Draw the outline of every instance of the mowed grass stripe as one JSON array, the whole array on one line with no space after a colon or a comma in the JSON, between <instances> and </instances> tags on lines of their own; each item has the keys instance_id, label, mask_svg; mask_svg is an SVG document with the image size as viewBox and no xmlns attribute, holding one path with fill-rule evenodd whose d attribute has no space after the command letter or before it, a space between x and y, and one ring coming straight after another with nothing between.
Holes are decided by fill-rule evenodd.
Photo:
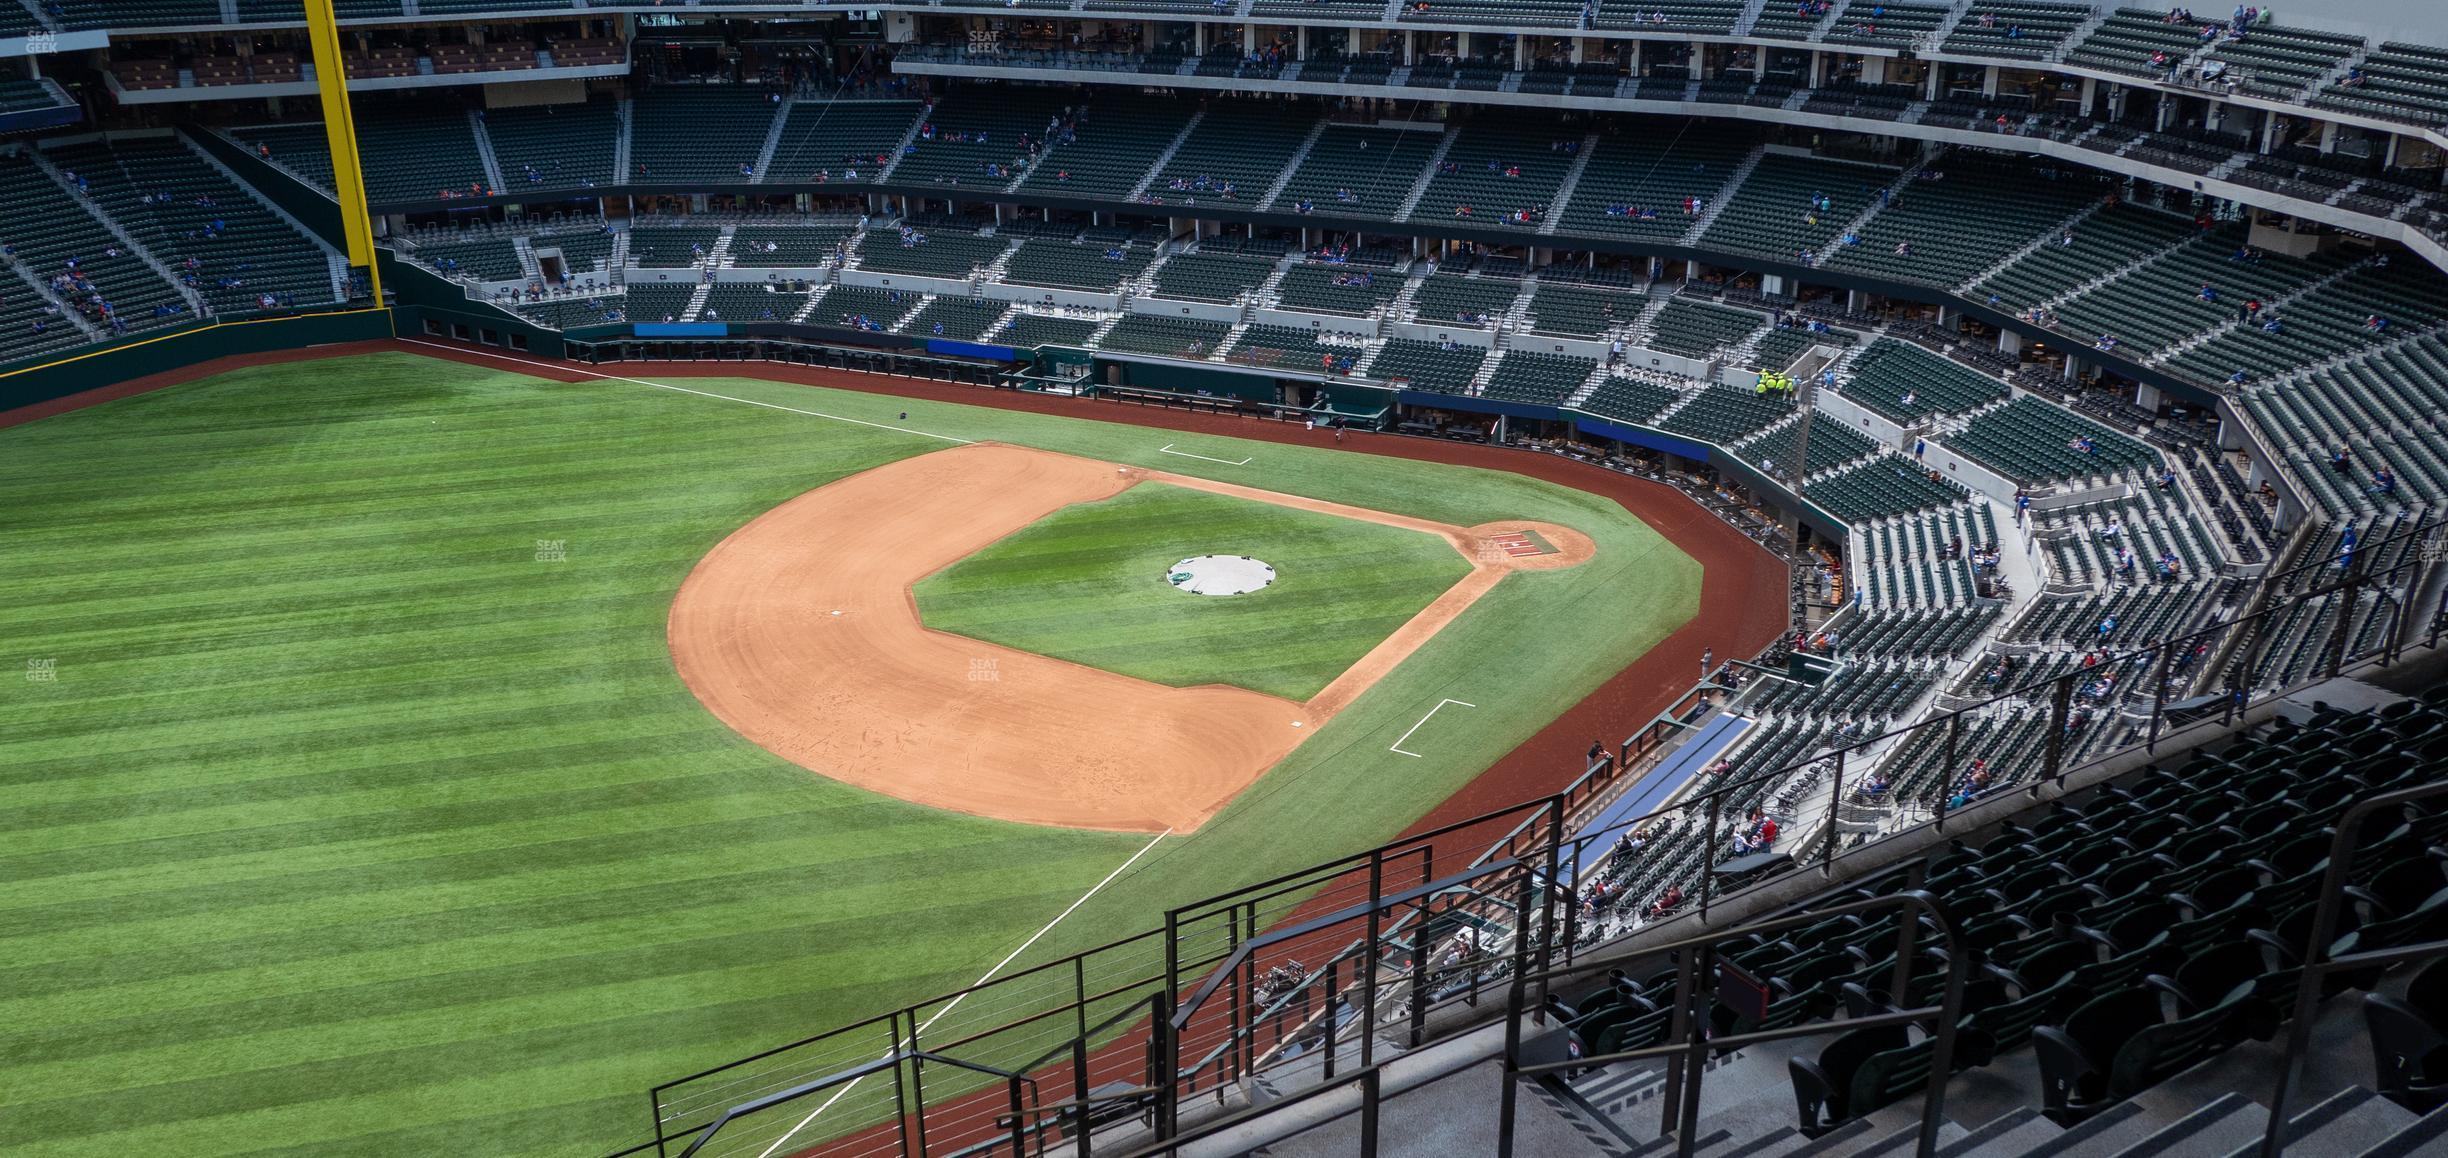
<instances>
[{"instance_id":1,"label":"mowed grass stripe","mask_svg":"<svg viewBox=\"0 0 2448 1158\"><path fill-rule=\"evenodd\" d=\"M1469 564L1446 541L1433 535L1162 484L1142 484L1106 501L1069 506L920 582L915 593L928 626L1174 686L1229 684L1297 700L1308 699L1469 570ZM1260 591L1229 597L1196 596L1174 588L1166 576L1175 562L1202 554L1248 555L1275 567L1276 582Z\"/></svg>"},{"instance_id":2,"label":"mowed grass stripe","mask_svg":"<svg viewBox=\"0 0 2448 1158\"><path fill-rule=\"evenodd\" d=\"M0 579L26 596L0 609L0 637L59 664L55 683L0 682L0 1065L12 1154L567 1153L625 1143L643 1123L637 1094L653 1082L969 982L1145 843L1138 838L1026 828L929 811L843 788L756 750L712 720L672 675L661 637L672 592L707 548L754 516L803 491L942 442L620 384L565 385L420 358L386 355L258 368L0 432ZM1157 910L1403 823L1440 789L1413 767L1366 799L1267 835L1238 822L1166 843L1040 946L1139 932ZM1273 487L1455 522L1583 514L1610 548L1647 532L1548 486L1515 487L1498 476L1266 449ZM1161 441L1136 428L775 386L706 388L911 427L1141 462ZM1190 637L1207 654L1275 674L1319 662L1211 630ZM1573 689L1532 671L1521 690L1549 707ZM1293 768L1285 800L1296 805L1329 782ZM565 540L567 563L534 563L534 539ZM836 1110L844 1128L874 1108L862 1097ZM1577 586L1572 597L1605 608L1605 592Z\"/></svg>"}]
</instances>

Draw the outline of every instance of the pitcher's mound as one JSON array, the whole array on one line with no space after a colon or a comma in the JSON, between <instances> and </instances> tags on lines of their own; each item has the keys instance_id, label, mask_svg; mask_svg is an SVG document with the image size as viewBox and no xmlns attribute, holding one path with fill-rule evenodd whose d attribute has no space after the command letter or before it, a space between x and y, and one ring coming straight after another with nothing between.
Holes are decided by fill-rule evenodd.
<instances>
[{"instance_id":1,"label":"pitcher's mound","mask_svg":"<svg viewBox=\"0 0 2448 1158\"><path fill-rule=\"evenodd\" d=\"M1272 584L1276 577L1274 567L1259 560L1241 555L1204 555L1181 560L1167 570L1167 581L1181 591L1202 596L1230 596L1251 593Z\"/></svg>"}]
</instances>

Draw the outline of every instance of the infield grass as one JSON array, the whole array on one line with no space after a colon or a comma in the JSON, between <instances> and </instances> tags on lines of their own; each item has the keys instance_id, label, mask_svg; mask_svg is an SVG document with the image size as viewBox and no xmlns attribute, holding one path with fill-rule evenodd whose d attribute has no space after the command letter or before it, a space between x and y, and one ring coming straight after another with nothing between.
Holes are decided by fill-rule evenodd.
<instances>
[{"instance_id":1,"label":"infield grass","mask_svg":"<svg viewBox=\"0 0 2448 1158\"><path fill-rule=\"evenodd\" d=\"M1466 574L1471 566L1445 539L1426 533L1158 483L1142 483L1108 500L1070 506L919 582L914 593L926 626L1173 686L1228 684L1297 701L1306 701ZM1250 555L1276 568L1276 582L1258 591L1227 597L1198 596L1176 589L1166 577L1174 562L1204 554Z\"/></svg>"},{"instance_id":2,"label":"infield grass","mask_svg":"<svg viewBox=\"0 0 2448 1158\"><path fill-rule=\"evenodd\" d=\"M894 427L1033 446L1234 481L1465 526L1507 517L1562 522L1592 535L1600 553L1583 568L1511 576L1194 835L1166 839L1048 935L1020 963L1150 928L1165 908L1387 838L1693 614L1700 568L1610 501L1513 475L751 380L686 379L687 394L614 381L568 385L401 353L253 368L0 432L0 638L8 642L0 706L0 1148L19 1158L136 1154L591 1155L641 1138L650 1084L968 984L1141 848L1145 838L1024 826L940 812L840 786L756 749L703 710L673 672L663 633L673 592L705 551L761 511L853 472L951 444ZM1397 756L1387 746L1442 695L1479 705L1442 714ZM1246 468L1161 454L1166 442Z\"/></svg>"}]
</instances>

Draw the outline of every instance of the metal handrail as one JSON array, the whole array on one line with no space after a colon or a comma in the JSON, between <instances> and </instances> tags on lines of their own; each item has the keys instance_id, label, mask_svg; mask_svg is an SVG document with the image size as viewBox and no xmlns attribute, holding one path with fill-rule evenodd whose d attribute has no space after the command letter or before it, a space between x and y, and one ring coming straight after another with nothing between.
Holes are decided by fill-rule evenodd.
<instances>
[{"instance_id":1,"label":"metal handrail","mask_svg":"<svg viewBox=\"0 0 2448 1158\"><path fill-rule=\"evenodd\" d=\"M1675 955L1678 959L1674 1021L1678 1043L1525 1066L1517 1063L1523 1015L1544 1017L1544 1007L1524 1008L1533 980L1543 992L1547 982L1571 970L1517 976L1509 993L1505 1082L1500 1120L1508 1126L1513 1120L1517 1078L1653 1057L1671 1057L1664 1125L1677 1133L1677 1158L1690 1158L1696 1146L1699 1102L1706 1052L1826 1033L1829 1027L1818 1022L1711 1038L1696 1011L1710 946L1741 936L1763 935L1845 916L1908 906L1918 909L1934 923L1947 949L1947 982L1939 1005L1846 1019L1842 1024L1853 1029L1912 1024L1936 1017L1930 1077L1921 1116L1916 1155L1932 1158L1938 1145L1946 1082L1951 1072L1971 954L1961 951L1956 925L1941 897L1916 888L1698 934L1641 949L1640 957ZM1919 923L1899 921L1896 993L1900 998L1909 982ZM1499 1158L1511 1158L1512 1131L1504 1128L1499 1135Z\"/></svg>"},{"instance_id":2,"label":"metal handrail","mask_svg":"<svg viewBox=\"0 0 2448 1158\"><path fill-rule=\"evenodd\" d=\"M1733 793L1783 779L1824 761L1837 761L1905 734L1935 726L1946 728L1950 755L1965 717L1984 707L2040 693L2051 694L2052 732L2062 736L2069 693L2084 673L2080 670L2044 679L2029 679L2011 690L1765 773L1715 785L1640 817L1627 819L1600 832L1568 836L1565 821L1574 809L1573 798L1598 776L1628 771L1629 758L1656 729L1657 721L1624 742L1620 755L1595 762L1564 791L1446 825L1373 850L1277 877L1170 911L1165 928L1125 938L998 979L997 985L1065 966L1075 971L1093 955L1160 937L1167 958L1162 969L1105 992L1104 997L1159 983L1166 995L1182 992L1185 977L1208 970L1205 982L1176 1016L1160 1019L1174 1073L1156 1076L1178 1095L1183 1075L1178 1067L1179 1031L1226 978L1263 947L1363 917L1371 919L1371 945L1384 935L1412 928L1415 913L1380 926L1373 914L1425 895L1420 885L1396 894L1384 892L1383 868L1391 861L1419 857L1423 869L1434 864L1433 840L1512 816L1524 817L1490 852L1472 861L1470 869L1441 882L1446 889L1480 881L1476 896L1493 896L1490 878L1522 885L1516 958L1535 936L1542 961L1558 947L1570 954L1578 910L1568 902L1561 920L1535 912L1527 902L1540 877L1531 857L1548 862L1545 879L1558 887L1571 887L1554 876L1563 849L1586 852L1619 828L1636 827L1669 815L1709 813L1708 839L1714 838L1724 805ZM1227 915L1237 927L1244 917L1255 925L1254 893L1277 898L1313 889L1362 870L1370 871L1369 897L1295 927L1241 940L1230 952L1186 960L1181 956L1183 924ZM2269 616L2313 599L2375 585L2376 579L2423 567L2413 556L2374 571L2374 562L2398 544L2418 540L2437 525L2423 517L2393 534L2358 545L2356 559L2340 578L2290 592L2282 605L2210 625L2193 633L2107 658L2109 666L2156 658L2162 671L2177 650L2203 637L2267 623ZM655 1087L657 1136L666 1140L676 1137L662 1128L660 1100L665 1090L752 1062L883 1023L889 1018L873 1018ZM957 1039L969 1043L1079 1007L1086 994L1084 982L1069 1006L1036 1012ZM2315 670L2334 675L2347 642L2342 621ZM2264 581L2273 585L2333 566L2334 558L2311 559ZM2062 747L2055 743L2040 780L2062 782L2065 772ZM1715 886L1714 874L1703 873L1698 889L1700 918L1705 922ZM961 996L949 994L908 1007L910 1014ZM1237 1014L1231 1036L1257 1034L1257 1024L1241 1025ZM2381 654L2393 655L2406 642L2397 631ZM1930 822L1943 831L1948 815L1943 802ZM1831 794L1830 808L1842 807L1842 786ZM2156 743L2159 712L2154 709L2150 743ZM2240 695L2226 704L2229 719L2241 704ZM2437 644L2440 624L2433 622L2430 642ZM1337 956L1350 957L1359 941ZM1818 851L1832 858L1833 845Z\"/></svg>"},{"instance_id":3,"label":"metal handrail","mask_svg":"<svg viewBox=\"0 0 2448 1158\"><path fill-rule=\"evenodd\" d=\"M2416 800L2448 795L2448 781L2374 793L2352 801L2336 822L2312 925L2298 971L2295 1001L2286 1049L2270 1099L2267 1124L2260 1149L2261 1158L2279 1158L2286 1142L2288 1097L2300 1074L2310 1045L2313 1015L2319 1000L2322 979L2332 972L2448 953L2448 941L2433 941L2335 956L2329 954L2352 853L2360 841L2362 820L2371 814Z\"/></svg>"}]
</instances>

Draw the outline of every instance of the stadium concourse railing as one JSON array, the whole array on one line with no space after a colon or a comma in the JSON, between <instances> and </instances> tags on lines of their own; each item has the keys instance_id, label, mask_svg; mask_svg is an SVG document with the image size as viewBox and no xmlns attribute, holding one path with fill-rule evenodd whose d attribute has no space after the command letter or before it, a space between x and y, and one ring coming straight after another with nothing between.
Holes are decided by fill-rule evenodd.
<instances>
[{"instance_id":1,"label":"stadium concourse railing","mask_svg":"<svg viewBox=\"0 0 2448 1158\"><path fill-rule=\"evenodd\" d=\"M1981 797L2063 788L2077 686L2103 672L2154 673L2148 705L2090 725L2127 728L2113 752L2155 749L2166 725L2225 718L2370 659L2388 665L2410 646L2439 646L2448 596L2426 597L2441 573L2434 522L2416 519L2396 533L2271 574L2261 609L2041 680L1753 776L1695 784L1661 809L1582 830L1574 820L1623 786L1643 756L1665 749L1684 722L1665 715L1596 761L1568 789L1168 911L1160 927L656 1086L650 1093L652 1138L618 1154L783 1156L1165 1153L1210 1100L1219 1111L1271 1076L1343 1086L1378 1071L1391 1041L1399 1054L1487 1024L1499 1008L1543 1005L1548 985L1586 952L1577 885L1632 830L1705 817L1686 907L1704 928L1722 894L1714 850L1744 800L1806 770L1832 774L1827 835L1785 859L1782 868L1829 867L1837 852L1836 812L1869 771L1864 753L1903 750L1896 737L1942 728L1950 780L1965 719L1992 705L2044 698L2051 719L2036 775ZM2254 674L2280 617L2324 599L2337 600L2305 680L2256 690ZM2222 671L2194 673L2217 690L2171 701L2175 660L2241 638ZM1924 828L1947 832L1951 810L1943 792Z\"/></svg>"}]
</instances>

